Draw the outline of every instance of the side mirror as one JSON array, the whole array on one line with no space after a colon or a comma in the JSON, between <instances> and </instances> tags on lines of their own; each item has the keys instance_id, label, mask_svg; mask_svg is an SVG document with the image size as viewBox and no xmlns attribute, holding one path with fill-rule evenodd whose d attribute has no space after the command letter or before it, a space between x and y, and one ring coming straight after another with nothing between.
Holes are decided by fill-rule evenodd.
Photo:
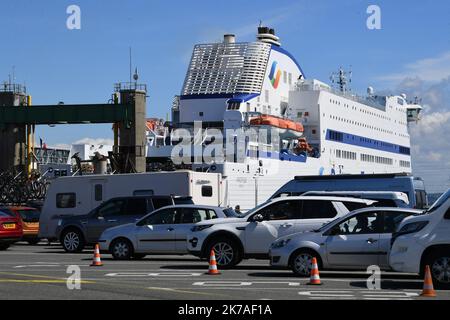
<instances>
[{"instance_id":1,"label":"side mirror","mask_svg":"<svg viewBox=\"0 0 450 320\"><path fill-rule=\"evenodd\" d=\"M340 234L340 228L337 224L337 226L335 226L331 229L328 231L326 235L330 236L334 236Z\"/></svg>"},{"instance_id":2,"label":"side mirror","mask_svg":"<svg viewBox=\"0 0 450 320\"><path fill-rule=\"evenodd\" d=\"M450 220L450 208L449 208L444 215L444 219Z\"/></svg>"},{"instance_id":3,"label":"side mirror","mask_svg":"<svg viewBox=\"0 0 450 320\"><path fill-rule=\"evenodd\" d=\"M263 222L264 220L264 218L262 214L255 214L257 215L253 216L253 221L256 222Z\"/></svg>"}]
</instances>

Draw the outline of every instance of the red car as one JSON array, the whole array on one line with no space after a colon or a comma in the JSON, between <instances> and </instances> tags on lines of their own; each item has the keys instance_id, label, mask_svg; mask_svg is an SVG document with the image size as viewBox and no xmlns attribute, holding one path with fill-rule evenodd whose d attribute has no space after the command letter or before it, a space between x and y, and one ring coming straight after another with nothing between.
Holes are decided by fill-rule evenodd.
<instances>
[{"instance_id":1,"label":"red car","mask_svg":"<svg viewBox=\"0 0 450 320\"><path fill-rule=\"evenodd\" d=\"M13 243L18 241L22 238L23 234L23 228L21 220L16 215L6 208L0 208L0 250L5 250Z\"/></svg>"}]
</instances>

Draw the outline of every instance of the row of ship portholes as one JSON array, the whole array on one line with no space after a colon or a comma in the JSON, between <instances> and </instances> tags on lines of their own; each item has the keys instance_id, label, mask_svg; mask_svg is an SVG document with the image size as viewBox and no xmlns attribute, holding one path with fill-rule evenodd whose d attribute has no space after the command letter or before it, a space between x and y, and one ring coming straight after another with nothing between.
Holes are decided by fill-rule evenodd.
<instances>
[{"instance_id":1,"label":"row of ship portholes","mask_svg":"<svg viewBox=\"0 0 450 320\"><path fill-rule=\"evenodd\" d=\"M368 162L373 163L389 165L394 165L394 161L392 158L388 158L384 157L371 155L367 154L360 154L360 160L364 162ZM337 149L336 148L335 153L336 158L351 160L357 160L357 153L355 152ZM402 167L409 168L411 164L410 161L400 160L398 164Z\"/></svg>"}]
</instances>

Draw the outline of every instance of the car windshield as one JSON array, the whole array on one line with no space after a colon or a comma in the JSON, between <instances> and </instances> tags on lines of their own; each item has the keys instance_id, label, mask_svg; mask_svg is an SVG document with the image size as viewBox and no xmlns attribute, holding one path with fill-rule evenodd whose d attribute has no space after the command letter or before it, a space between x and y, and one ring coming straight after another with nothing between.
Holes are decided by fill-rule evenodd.
<instances>
[{"instance_id":1,"label":"car windshield","mask_svg":"<svg viewBox=\"0 0 450 320\"><path fill-rule=\"evenodd\" d=\"M271 201L267 201L265 202L260 204L253 208L254 209L249 210L246 212L242 214L239 214L239 217L246 217L252 214L257 211L262 207L266 205L266 204Z\"/></svg>"},{"instance_id":2,"label":"car windshield","mask_svg":"<svg viewBox=\"0 0 450 320\"><path fill-rule=\"evenodd\" d=\"M449 190L439 197L433 204L430 208L426 210L422 213L420 214L428 214L433 212L443 205L450 197L450 188Z\"/></svg>"},{"instance_id":3,"label":"car windshield","mask_svg":"<svg viewBox=\"0 0 450 320\"><path fill-rule=\"evenodd\" d=\"M338 219L341 219L339 218L335 218L337 219L333 219L333 220L328 222L324 224L318 229L313 230L313 232L316 232L317 233L325 231L325 229L326 229L331 225L335 223Z\"/></svg>"},{"instance_id":4,"label":"car windshield","mask_svg":"<svg viewBox=\"0 0 450 320\"><path fill-rule=\"evenodd\" d=\"M224 209L223 210L223 211L226 217L230 218L241 217L242 217L242 214L237 213L236 211L231 208L226 208Z\"/></svg>"}]
</instances>

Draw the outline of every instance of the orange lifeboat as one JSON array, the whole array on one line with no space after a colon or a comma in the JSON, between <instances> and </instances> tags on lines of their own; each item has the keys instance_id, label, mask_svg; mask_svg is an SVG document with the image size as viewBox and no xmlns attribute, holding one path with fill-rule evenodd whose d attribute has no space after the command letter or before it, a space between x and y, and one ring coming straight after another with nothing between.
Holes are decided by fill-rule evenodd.
<instances>
[{"instance_id":1,"label":"orange lifeboat","mask_svg":"<svg viewBox=\"0 0 450 320\"><path fill-rule=\"evenodd\" d=\"M284 137L298 137L302 136L304 129L302 124L291 120L269 115L261 115L250 120L250 125L255 126L268 126L272 127L277 128L280 134Z\"/></svg>"}]
</instances>

